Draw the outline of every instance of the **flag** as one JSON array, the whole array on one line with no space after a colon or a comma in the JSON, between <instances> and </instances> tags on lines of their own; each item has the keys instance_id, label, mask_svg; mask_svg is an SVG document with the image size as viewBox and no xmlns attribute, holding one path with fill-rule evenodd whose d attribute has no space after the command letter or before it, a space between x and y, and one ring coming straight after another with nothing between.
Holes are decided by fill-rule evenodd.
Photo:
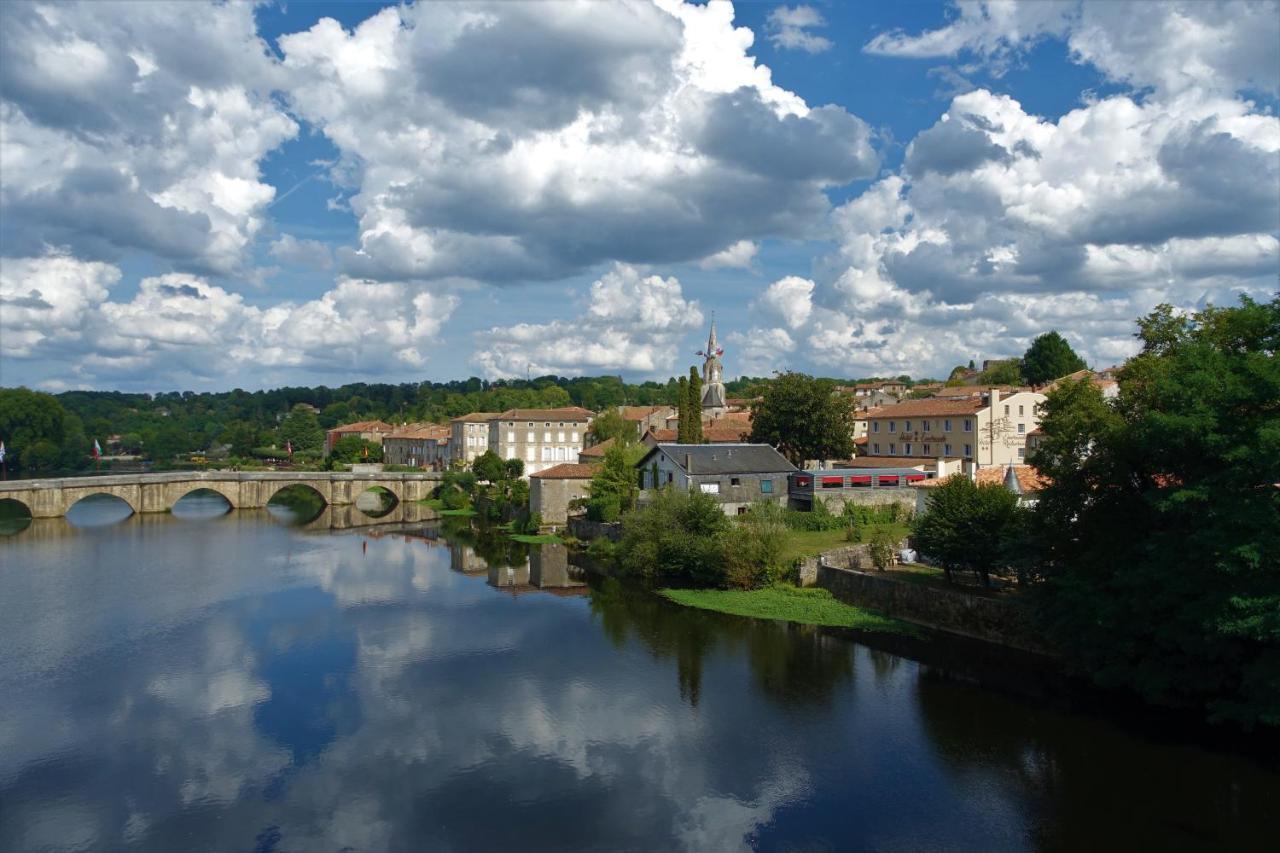
<instances>
[{"instance_id":1,"label":"flag","mask_svg":"<svg viewBox=\"0 0 1280 853\"><path fill-rule=\"evenodd\" d=\"M286 444L286 451L289 457L291 458L293 454L293 450L291 445L291 441L287 439Z\"/></svg>"},{"instance_id":2,"label":"flag","mask_svg":"<svg viewBox=\"0 0 1280 853\"><path fill-rule=\"evenodd\" d=\"M0 440L0 464L4 461L6 455L6 451L4 442Z\"/></svg>"},{"instance_id":3,"label":"flag","mask_svg":"<svg viewBox=\"0 0 1280 853\"><path fill-rule=\"evenodd\" d=\"M368 447L366 446L362 448L362 456L366 458L368 457Z\"/></svg>"},{"instance_id":4,"label":"flag","mask_svg":"<svg viewBox=\"0 0 1280 853\"><path fill-rule=\"evenodd\" d=\"M98 441L95 437L93 445L92 456L95 460L101 459L101 449Z\"/></svg>"}]
</instances>

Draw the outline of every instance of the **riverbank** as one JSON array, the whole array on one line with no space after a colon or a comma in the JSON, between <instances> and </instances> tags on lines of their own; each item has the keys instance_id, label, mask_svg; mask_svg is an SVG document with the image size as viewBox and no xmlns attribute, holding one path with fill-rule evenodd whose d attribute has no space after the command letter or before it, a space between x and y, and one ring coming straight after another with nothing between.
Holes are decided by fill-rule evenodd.
<instances>
[{"instance_id":1,"label":"riverbank","mask_svg":"<svg viewBox=\"0 0 1280 853\"><path fill-rule=\"evenodd\" d=\"M671 602L687 607L746 617L777 620L812 626L847 628L863 631L909 635L918 635L917 629L907 623L839 601L827 589L805 589L781 584L761 589L745 590L690 589L661 589L657 593Z\"/></svg>"}]
</instances>

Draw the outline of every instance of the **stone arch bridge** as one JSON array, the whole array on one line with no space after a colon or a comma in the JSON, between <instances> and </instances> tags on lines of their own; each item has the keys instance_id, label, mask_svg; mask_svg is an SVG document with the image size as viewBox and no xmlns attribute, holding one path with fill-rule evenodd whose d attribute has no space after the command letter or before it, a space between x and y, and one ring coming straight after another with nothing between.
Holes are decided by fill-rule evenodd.
<instances>
[{"instance_id":1,"label":"stone arch bridge","mask_svg":"<svg viewBox=\"0 0 1280 853\"><path fill-rule=\"evenodd\" d=\"M281 489L295 485L307 486L317 492L329 506L351 505L362 492L375 487L385 488L401 503L426 499L442 479L440 472L389 473L305 472L201 472L146 473L118 475L22 480L0 482L0 500L10 499L24 504L33 518L61 517L81 498L96 494L112 495L125 501L135 513L167 512L184 496L196 490L207 489L221 494L235 509L263 507Z\"/></svg>"}]
</instances>

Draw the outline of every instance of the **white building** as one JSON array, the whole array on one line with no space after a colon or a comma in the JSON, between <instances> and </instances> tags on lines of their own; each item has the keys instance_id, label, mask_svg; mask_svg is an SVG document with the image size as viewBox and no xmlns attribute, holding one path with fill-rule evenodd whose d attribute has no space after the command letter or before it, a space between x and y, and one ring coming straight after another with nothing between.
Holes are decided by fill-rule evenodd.
<instances>
[{"instance_id":1,"label":"white building","mask_svg":"<svg viewBox=\"0 0 1280 853\"><path fill-rule=\"evenodd\" d=\"M494 416L488 423L488 448L504 459L521 459L524 463L526 476L566 462L577 462L594 414L580 406L548 409L513 409Z\"/></svg>"}]
</instances>

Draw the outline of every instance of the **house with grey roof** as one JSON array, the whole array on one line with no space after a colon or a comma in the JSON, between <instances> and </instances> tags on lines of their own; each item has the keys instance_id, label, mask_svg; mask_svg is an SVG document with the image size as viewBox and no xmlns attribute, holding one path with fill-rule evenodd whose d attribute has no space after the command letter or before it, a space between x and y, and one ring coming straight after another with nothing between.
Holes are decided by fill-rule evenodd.
<instances>
[{"instance_id":1,"label":"house with grey roof","mask_svg":"<svg viewBox=\"0 0 1280 853\"><path fill-rule=\"evenodd\" d=\"M659 444L653 447L637 465L640 475L642 501L657 488L695 489L716 498L727 515L743 514L755 502L768 501L786 505L788 498L788 476L798 469L774 448L766 444L737 443L733 444Z\"/></svg>"}]
</instances>

